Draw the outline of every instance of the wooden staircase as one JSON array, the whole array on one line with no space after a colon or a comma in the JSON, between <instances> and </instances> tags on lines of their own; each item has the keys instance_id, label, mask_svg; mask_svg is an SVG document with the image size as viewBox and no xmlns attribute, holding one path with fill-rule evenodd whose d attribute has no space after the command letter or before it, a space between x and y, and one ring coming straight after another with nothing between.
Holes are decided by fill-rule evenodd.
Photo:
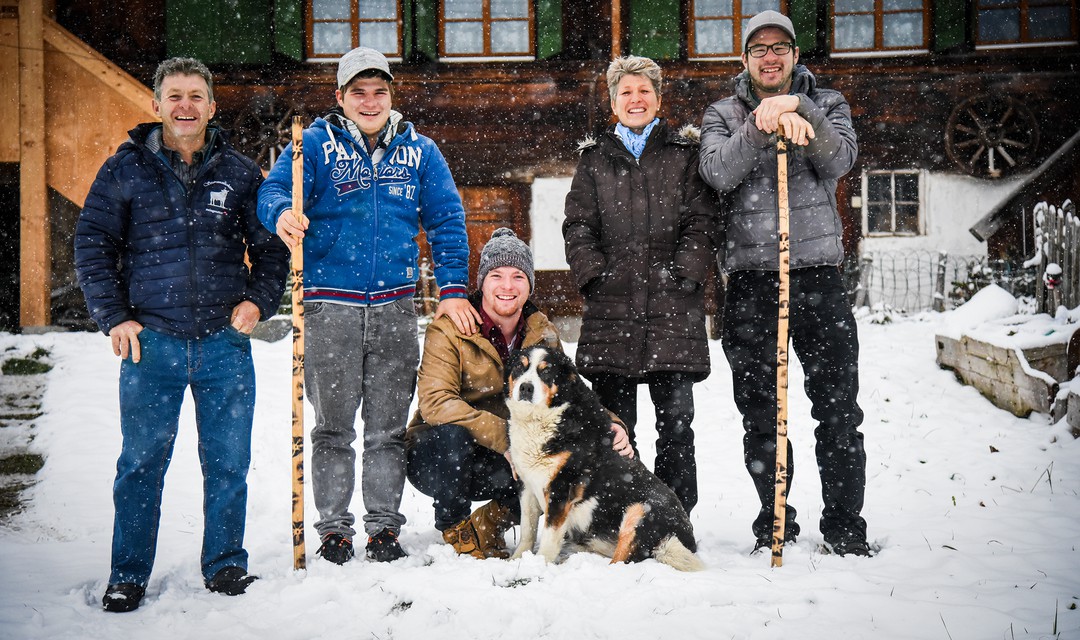
<instances>
[{"instance_id":1,"label":"wooden staircase","mask_svg":"<svg viewBox=\"0 0 1080 640\"><path fill-rule=\"evenodd\" d=\"M157 120L152 107L152 91L43 14L42 0L0 0L0 64L0 85L6 87L0 103L0 162L20 164L20 325L26 329L50 325L51 251L48 187L81 207L100 166L127 137L127 131L142 122Z\"/></svg>"}]
</instances>

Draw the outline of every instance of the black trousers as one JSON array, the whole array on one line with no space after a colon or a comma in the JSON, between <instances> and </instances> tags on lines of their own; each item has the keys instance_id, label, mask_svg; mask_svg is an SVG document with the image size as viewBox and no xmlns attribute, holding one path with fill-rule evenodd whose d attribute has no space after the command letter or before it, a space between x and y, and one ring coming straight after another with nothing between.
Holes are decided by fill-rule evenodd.
<instances>
[{"instance_id":1,"label":"black trousers","mask_svg":"<svg viewBox=\"0 0 1080 640\"><path fill-rule=\"evenodd\" d=\"M466 428L451 424L434 427L419 432L407 451L407 477L417 490L433 499L436 529L443 531L470 517L472 501L496 500L516 516L520 510L517 485L510 466L503 455L478 444Z\"/></svg>"},{"instance_id":2,"label":"black trousers","mask_svg":"<svg viewBox=\"0 0 1080 640\"><path fill-rule=\"evenodd\" d=\"M673 490L688 514L698 501L697 475L692 424L694 417L693 380L687 374L668 372L646 373L644 378L629 377L611 374L595 374L588 376L604 407L618 416L624 422L636 457L638 453L635 434L637 418L637 386L647 383L656 412L656 428L658 437L656 443L655 475Z\"/></svg>"},{"instance_id":3,"label":"black trousers","mask_svg":"<svg viewBox=\"0 0 1080 640\"><path fill-rule=\"evenodd\" d=\"M864 500L866 459L862 434L857 429L864 417L858 403L858 332L837 267L817 267L791 270L789 314L790 344L805 371L805 390L812 404L811 415L815 421L816 455L822 486L823 509L819 527L827 543L866 539L866 521L860 516ZM734 399L743 417L745 462L759 496L761 509L751 528L758 540L769 538L772 532L775 478L778 273L742 271L733 273L728 283L722 339L724 351L732 370ZM787 504L786 538L791 539L799 533L795 508ZM801 425L789 422L788 480L789 492L794 473L790 436L798 436Z\"/></svg>"}]
</instances>

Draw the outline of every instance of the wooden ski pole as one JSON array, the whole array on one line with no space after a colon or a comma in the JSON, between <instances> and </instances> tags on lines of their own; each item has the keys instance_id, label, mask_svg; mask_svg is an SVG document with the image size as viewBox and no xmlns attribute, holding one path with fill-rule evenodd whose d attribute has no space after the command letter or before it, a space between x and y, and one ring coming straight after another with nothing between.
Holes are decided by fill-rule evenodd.
<instances>
[{"instance_id":1,"label":"wooden ski pole","mask_svg":"<svg viewBox=\"0 0 1080 640\"><path fill-rule=\"evenodd\" d=\"M781 124L777 131L778 208L779 294L777 336L777 401L775 471L774 515L771 567L781 567L786 523L786 501L788 474L787 450L788 446L787 433L788 348L790 287L790 256L787 154L788 144Z\"/></svg>"},{"instance_id":2,"label":"wooden ski pole","mask_svg":"<svg viewBox=\"0 0 1080 640\"><path fill-rule=\"evenodd\" d=\"M292 379L292 527L294 570L306 569L304 501L304 322L303 295L303 245L300 241L291 252L293 352ZM302 120L300 116L294 116L292 122L292 214L299 223L303 218L303 159Z\"/></svg>"}]
</instances>

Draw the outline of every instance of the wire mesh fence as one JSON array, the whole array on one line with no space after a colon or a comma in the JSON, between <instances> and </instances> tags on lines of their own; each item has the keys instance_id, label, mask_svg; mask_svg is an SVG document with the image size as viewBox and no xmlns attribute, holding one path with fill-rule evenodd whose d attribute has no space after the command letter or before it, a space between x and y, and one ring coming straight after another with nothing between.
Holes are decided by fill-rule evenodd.
<instances>
[{"instance_id":1,"label":"wire mesh fence","mask_svg":"<svg viewBox=\"0 0 1080 640\"><path fill-rule=\"evenodd\" d=\"M897 313L915 313L928 310L942 311L952 309L964 303L980 289L989 284L997 284L1019 298L1036 296L1036 285L1039 275L1035 266L1025 266L1022 261L992 260L983 255L950 255L944 252L916 251L865 252L859 264L858 283L853 294L855 306L883 307Z\"/></svg>"}]
</instances>

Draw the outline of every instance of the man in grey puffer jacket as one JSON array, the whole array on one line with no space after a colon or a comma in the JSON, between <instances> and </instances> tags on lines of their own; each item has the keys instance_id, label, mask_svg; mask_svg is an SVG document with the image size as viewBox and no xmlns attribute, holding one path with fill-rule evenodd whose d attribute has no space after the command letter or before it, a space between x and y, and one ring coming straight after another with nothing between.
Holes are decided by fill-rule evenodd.
<instances>
[{"instance_id":1,"label":"man in grey puffer jacket","mask_svg":"<svg viewBox=\"0 0 1080 640\"><path fill-rule=\"evenodd\" d=\"M819 525L827 547L839 555L870 556L862 510L864 494L866 458L859 426L864 418L858 403L858 336L839 270L843 259L842 228L835 201L836 182L853 167L858 152L848 104L839 92L817 88L814 76L799 61L792 21L776 11L765 11L752 18L745 30L742 59L745 69L735 80L736 94L708 106L703 119L700 170L705 181L719 191L725 240L720 247L721 265L728 277L722 343L732 371L735 401L743 417L745 462L759 495L761 509L753 524L756 551L771 544L775 481L776 416L776 340L778 309L777 172L776 133L780 124L791 143L788 154L791 266L790 325L792 345L805 370L807 394L811 400L824 507ZM794 507L787 505L785 540L792 543L800 532ZM789 440L788 463L789 485L795 470Z\"/></svg>"}]
</instances>

